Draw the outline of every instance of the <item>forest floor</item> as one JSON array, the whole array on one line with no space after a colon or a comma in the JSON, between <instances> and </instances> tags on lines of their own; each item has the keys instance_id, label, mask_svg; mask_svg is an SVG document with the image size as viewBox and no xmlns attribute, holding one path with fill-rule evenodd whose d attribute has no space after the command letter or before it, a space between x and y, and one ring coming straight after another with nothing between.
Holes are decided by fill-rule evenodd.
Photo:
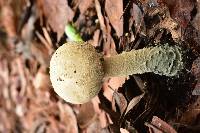
<instances>
[{"instance_id":1,"label":"forest floor","mask_svg":"<svg viewBox=\"0 0 200 133\"><path fill-rule=\"evenodd\" d=\"M200 1L196 0L0 0L0 132L4 133L8 133L12 132L17 133L25 132L32 133L99 133L119 132L124 133L143 133L147 132L154 133L200 133L200 26ZM87 103L79 105L70 104L61 99L53 90L49 77L49 63L51 56L58 47L70 40L65 31L66 24L72 24L80 34L84 41L88 41L106 56L110 56L134 49L140 49L145 47L168 44L171 45L177 45L184 49L185 59L184 69L176 76L172 77L160 76L152 73L148 73L126 77L115 77L105 80L99 95Z\"/></svg>"}]
</instances>

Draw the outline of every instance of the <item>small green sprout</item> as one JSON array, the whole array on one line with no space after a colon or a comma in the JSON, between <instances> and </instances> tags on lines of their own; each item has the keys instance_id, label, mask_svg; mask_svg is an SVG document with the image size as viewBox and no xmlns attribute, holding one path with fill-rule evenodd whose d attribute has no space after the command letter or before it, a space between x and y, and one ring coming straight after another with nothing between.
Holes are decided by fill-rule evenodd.
<instances>
[{"instance_id":1,"label":"small green sprout","mask_svg":"<svg viewBox=\"0 0 200 133\"><path fill-rule=\"evenodd\" d=\"M149 72L152 72L156 74L168 76L173 76L177 75L179 71L183 69L182 55L181 50L178 46L171 46L167 45L145 48L138 50L134 50L110 57L103 58L102 54L96 52L95 48L87 42L68 42L57 49L53 55L50 62L50 78L55 91L55 92L65 100L72 103L77 104L85 103L90 100L97 95L102 85L102 79L105 77L122 76L126 76L134 74L141 74Z\"/></svg>"},{"instance_id":2,"label":"small green sprout","mask_svg":"<svg viewBox=\"0 0 200 133\"><path fill-rule=\"evenodd\" d=\"M70 41L84 42L83 41L83 40L80 35L79 33L72 24L67 24L65 27L65 33L68 37Z\"/></svg>"}]
</instances>

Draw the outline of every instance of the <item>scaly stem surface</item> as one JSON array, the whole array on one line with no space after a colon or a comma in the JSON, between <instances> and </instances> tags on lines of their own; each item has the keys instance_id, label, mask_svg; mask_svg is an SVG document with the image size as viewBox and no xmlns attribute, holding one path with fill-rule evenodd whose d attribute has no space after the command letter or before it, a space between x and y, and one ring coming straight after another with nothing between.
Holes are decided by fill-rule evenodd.
<instances>
[{"instance_id":1,"label":"scaly stem surface","mask_svg":"<svg viewBox=\"0 0 200 133\"><path fill-rule=\"evenodd\" d=\"M181 49L177 46L172 46L164 45L166 46L161 46L146 48L138 50L133 50L129 52L125 52L121 54L110 57L106 57L103 64L104 66L105 77L122 76L126 76L134 74L140 74L148 72L152 72L156 74L168 76L175 76L183 67L182 56Z\"/></svg>"}]
</instances>

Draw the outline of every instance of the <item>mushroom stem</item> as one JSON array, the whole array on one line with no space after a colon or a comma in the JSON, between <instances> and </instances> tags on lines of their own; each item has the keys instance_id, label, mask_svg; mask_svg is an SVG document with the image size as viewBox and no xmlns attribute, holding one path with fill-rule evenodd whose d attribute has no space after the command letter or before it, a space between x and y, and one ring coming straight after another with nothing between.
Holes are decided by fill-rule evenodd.
<instances>
[{"instance_id":1,"label":"mushroom stem","mask_svg":"<svg viewBox=\"0 0 200 133\"><path fill-rule=\"evenodd\" d=\"M133 50L129 52L125 52L121 54L110 57L105 57L103 63L105 75L107 77L122 76L126 76L134 74L140 74L148 72L152 72L156 74L168 76L175 76L183 67L181 49L177 46L170 46L167 45L163 46L151 47L137 50Z\"/></svg>"}]
</instances>

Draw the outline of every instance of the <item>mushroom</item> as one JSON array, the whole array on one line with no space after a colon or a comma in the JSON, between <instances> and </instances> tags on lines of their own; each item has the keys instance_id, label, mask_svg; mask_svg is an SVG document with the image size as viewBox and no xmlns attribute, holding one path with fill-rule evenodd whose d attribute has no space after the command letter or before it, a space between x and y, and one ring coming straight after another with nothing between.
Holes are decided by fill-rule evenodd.
<instances>
[{"instance_id":1,"label":"mushroom","mask_svg":"<svg viewBox=\"0 0 200 133\"><path fill-rule=\"evenodd\" d=\"M102 79L105 77L122 76L126 76L134 74L140 74L148 72L152 72L156 74L168 76L173 76L177 75L179 71L183 68L182 56L181 49L177 46L171 46L167 45L145 48L137 50L133 50L129 52L124 52L121 54L110 57L106 57L104 58L102 54L96 52L95 48L87 42L69 42L59 47L53 55L50 62L50 78L54 89L57 94L66 101L72 103L77 104L81 104L86 102L90 100L97 95L100 90L102 83Z\"/></svg>"}]
</instances>

